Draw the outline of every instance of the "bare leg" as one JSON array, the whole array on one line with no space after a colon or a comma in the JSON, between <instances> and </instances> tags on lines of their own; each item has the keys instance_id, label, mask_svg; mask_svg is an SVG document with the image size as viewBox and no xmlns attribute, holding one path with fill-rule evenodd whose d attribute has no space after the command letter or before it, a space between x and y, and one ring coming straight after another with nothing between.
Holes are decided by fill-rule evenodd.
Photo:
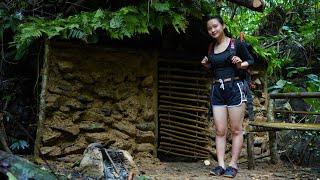
<instances>
[{"instance_id":1,"label":"bare leg","mask_svg":"<svg viewBox=\"0 0 320 180\"><path fill-rule=\"evenodd\" d=\"M216 136L215 138L217 157L219 166L225 168L224 158L226 146L226 142L227 126L227 110L226 106L216 106L214 107L213 108L213 114L216 132Z\"/></svg>"},{"instance_id":2,"label":"bare leg","mask_svg":"<svg viewBox=\"0 0 320 180\"><path fill-rule=\"evenodd\" d=\"M228 108L228 112L230 120L231 125L232 137L232 158L229 164L229 166L231 166L237 169L238 169L237 163L241 150L243 143L243 130L242 125L244 116L244 112L246 104L244 103L241 104L243 105L236 107L232 107Z\"/></svg>"}]
</instances>

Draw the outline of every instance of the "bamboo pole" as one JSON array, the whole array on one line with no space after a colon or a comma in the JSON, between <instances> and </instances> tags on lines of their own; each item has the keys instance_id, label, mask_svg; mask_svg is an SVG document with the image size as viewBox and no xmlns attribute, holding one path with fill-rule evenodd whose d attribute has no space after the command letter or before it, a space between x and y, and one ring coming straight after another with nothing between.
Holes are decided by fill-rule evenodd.
<instances>
[{"instance_id":1,"label":"bamboo pole","mask_svg":"<svg viewBox=\"0 0 320 180\"><path fill-rule=\"evenodd\" d=\"M198 148L198 149L206 152L210 152L210 150L203 147L199 145L194 144L183 141L178 140L171 137L161 137L161 139L162 139L174 142L179 143L190 146L191 147Z\"/></svg>"},{"instance_id":2,"label":"bamboo pole","mask_svg":"<svg viewBox=\"0 0 320 180\"><path fill-rule=\"evenodd\" d=\"M196 152L197 153L204 155L208 153L208 152L203 151L198 149L186 146L175 144L173 144L165 142L160 142L160 146L163 146L169 148L175 148L175 150L179 149L180 150L184 150L189 152L192 153Z\"/></svg>"},{"instance_id":3,"label":"bamboo pole","mask_svg":"<svg viewBox=\"0 0 320 180\"><path fill-rule=\"evenodd\" d=\"M178 103L164 100L159 100L160 103L164 103L172 105L179 106L183 107L196 109L198 111L204 112L208 112L208 109L206 108L201 107L197 106L195 106L187 104Z\"/></svg>"},{"instance_id":4,"label":"bamboo pole","mask_svg":"<svg viewBox=\"0 0 320 180\"><path fill-rule=\"evenodd\" d=\"M294 130L311 131L320 131L320 123L308 123L310 124L303 123L305 124L299 123L293 123L275 122L250 122L248 123L252 126L258 126L268 128L279 129Z\"/></svg>"},{"instance_id":5,"label":"bamboo pole","mask_svg":"<svg viewBox=\"0 0 320 180\"><path fill-rule=\"evenodd\" d=\"M169 78L171 79L175 79L188 80L195 80L206 81L210 80L208 78L194 77L187 76L171 75L161 75L160 74L159 79L163 79L165 80Z\"/></svg>"},{"instance_id":6,"label":"bamboo pole","mask_svg":"<svg viewBox=\"0 0 320 180\"><path fill-rule=\"evenodd\" d=\"M208 88L208 86L204 84L190 83L178 81L166 80L160 80L158 81L161 85L161 83L166 84L180 85L184 86L199 87Z\"/></svg>"},{"instance_id":7,"label":"bamboo pole","mask_svg":"<svg viewBox=\"0 0 320 180\"><path fill-rule=\"evenodd\" d=\"M207 118L203 117L193 114L181 111L179 111L171 109L163 108L160 106L159 110L164 111L172 112L181 114L191 116L195 118L204 119L202 120L207 120ZM198 123L198 121L193 121L196 123Z\"/></svg>"},{"instance_id":8,"label":"bamboo pole","mask_svg":"<svg viewBox=\"0 0 320 180\"><path fill-rule=\"evenodd\" d=\"M166 123L170 124L179 125L180 127L184 127L189 128L196 130L204 131L208 132L208 130L204 128L200 127L187 124L177 122L170 120L160 118L160 122L162 123Z\"/></svg>"},{"instance_id":9,"label":"bamboo pole","mask_svg":"<svg viewBox=\"0 0 320 180\"><path fill-rule=\"evenodd\" d=\"M208 103L208 100L193 99L189 98L176 97L164 95L160 95L160 98L167 99L179 100L186 101L196 102L203 103Z\"/></svg>"},{"instance_id":10,"label":"bamboo pole","mask_svg":"<svg viewBox=\"0 0 320 180\"><path fill-rule=\"evenodd\" d=\"M198 121L191 119L185 117L172 115L170 114L171 115L165 114L159 114L159 117L175 118L177 119L186 121L202 125L207 126L208 126L208 124L204 122Z\"/></svg>"},{"instance_id":11,"label":"bamboo pole","mask_svg":"<svg viewBox=\"0 0 320 180\"><path fill-rule=\"evenodd\" d=\"M158 93L163 93L169 95L169 96L174 95L178 95L188 97L200 98L199 99L201 98L204 99L208 99L208 96L194 94L186 93L177 92L162 90L158 90Z\"/></svg>"},{"instance_id":12,"label":"bamboo pole","mask_svg":"<svg viewBox=\"0 0 320 180\"><path fill-rule=\"evenodd\" d=\"M202 137L196 136L189 134L173 130L172 129L160 128L160 130L163 134L163 132L168 132L181 135L191 137L189 138L194 138L195 140L196 141L202 142L200 141L204 140L202 141L208 141L208 139Z\"/></svg>"},{"instance_id":13,"label":"bamboo pole","mask_svg":"<svg viewBox=\"0 0 320 180\"><path fill-rule=\"evenodd\" d=\"M173 129L179 130L195 134L197 137L197 135L204 136L203 138L207 137L208 135L208 133L201 132L195 131L188 129L172 125L165 124L161 123L160 126L161 127L163 127Z\"/></svg>"},{"instance_id":14,"label":"bamboo pole","mask_svg":"<svg viewBox=\"0 0 320 180\"><path fill-rule=\"evenodd\" d=\"M247 140L247 152L248 158L247 156L248 162L248 169L250 169L250 170L255 168L254 149L254 134L252 133L248 133Z\"/></svg>"},{"instance_id":15,"label":"bamboo pole","mask_svg":"<svg viewBox=\"0 0 320 180\"><path fill-rule=\"evenodd\" d=\"M199 109L190 108L184 107L169 106L167 105L161 105L160 104L159 109L163 108L166 109L170 108L171 109L183 110L190 111L199 112ZM202 110L201 110L201 112L206 112Z\"/></svg>"},{"instance_id":16,"label":"bamboo pole","mask_svg":"<svg viewBox=\"0 0 320 180\"><path fill-rule=\"evenodd\" d=\"M291 98L320 98L320 92L300 92L298 93L273 93L269 95L270 97L270 98L274 99Z\"/></svg>"},{"instance_id":17,"label":"bamboo pole","mask_svg":"<svg viewBox=\"0 0 320 180\"><path fill-rule=\"evenodd\" d=\"M208 139L207 141L199 140L200 139L187 138L179 136L166 132L163 132L162 130L161 134L164 135L174 138L185 141L188 141L196 143L208 143Z\"/></svg>"},{"instance_id":18,"label":"bamboo pole","mask_svg":"<svg viewBox=\"0 0 320 180\"><path fill-rule=\"evenodd\" d=\"M159 59L159 63L163 63L161 62L168 63L173 63L173 62L177 64L181 64L179 65L183 64L190 65L195 65L193 64L199 65L200 68L200 63L197 61L188 61L182 60L184 61L175 59L174 60L172 59L161 59L163 58Z\"/></svg>"},{"instance_id":19,"label":"bamboo pole","mask_svg":"<svg viewBox=\"0 0 320 180\"><path fill-rule=\"evenodd\" d=\"M320 112L314 112L300 111L294 111L280 110L274 110L274 113L278 113L293 114L299 114L314 115L320 115Z\"/></svg>"},{"instance_id":20,"label":"bamboo pole","mask_svg":"<svg viewBox=\"0 0 320 180\"><path fill-rule=\"evenodd\" d=\"M161 152L174 155L179 156L190 158L199 159L197 158L204 159L208 158L208 156L200 156L196 155L196 157L194 154L194 156L182 154L180 153L173 152L159 148L158 151Z\"/></svg>"},{"instance_id":21,"label":"bamboo pole","mask_svg":"<svg viewBox=\"0 0 320 180\"><path fill-rule=\"evenodd\" d=\"M161 85L160 84L159 89L169 89L182 90L187 91L202 92L209 92L209 89L192 88L184 87L173 86L169 85L169 86L167 85Z\"/></svg>"}]
</instances>

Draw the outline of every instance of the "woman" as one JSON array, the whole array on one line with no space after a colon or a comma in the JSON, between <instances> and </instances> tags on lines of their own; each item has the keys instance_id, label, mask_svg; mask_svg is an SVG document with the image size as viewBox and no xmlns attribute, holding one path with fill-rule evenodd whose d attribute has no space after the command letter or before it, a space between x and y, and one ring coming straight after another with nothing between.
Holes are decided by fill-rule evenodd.
<instances>
[{"instance_id":1,"label":"woman","mask_svg":"<svg viewBox=\"0 0 320 180\"><path fill-rule=\"evenodd\" d=\"M240 74L250 65L253 64L253 58L248 51L242 42L238 40L235 40L228 36L225 25L222 18L219 16L213 16L207 22L207 27L208 33L213 39L212 51L209 52L208 57L204 57L201 62L203 66L212 70L215 77L215 79L212 85L211 96L211 101L216 132L216 139L215 137L218 163L218 166L212 169L210 173L217 176L223 175L227 177L235 177L238 171L237 161L243 144L243 133L242 124L245 110L246 94L243 79ZM225 165L224 159L226 143L227 125L228 117L230 121L232 134L232 157L227 167Z\"/></svg>"}]
</instances>

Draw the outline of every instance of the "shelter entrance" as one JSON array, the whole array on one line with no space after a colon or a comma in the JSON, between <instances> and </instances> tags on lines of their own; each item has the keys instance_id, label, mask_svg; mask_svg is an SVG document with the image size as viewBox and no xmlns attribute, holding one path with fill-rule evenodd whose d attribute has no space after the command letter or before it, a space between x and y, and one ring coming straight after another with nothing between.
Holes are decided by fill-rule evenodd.
<instances>
[{"instance_id":1,"label":"shelter entrance","mask_svg":"<svg viewBox=\"0 0 320 180\"><path fill-rule=\"evenodd\" d=\"M208 73L202 69L199 60L191 59L178 59L160 58L158 64L158 150L158 155L171 155L189 158L202 159L207 158L212 150L212 140L210 140L210 130L212 126L208 119L208 101L210 89L210 78L208 78Z\"/></svg>"}]
</instances>

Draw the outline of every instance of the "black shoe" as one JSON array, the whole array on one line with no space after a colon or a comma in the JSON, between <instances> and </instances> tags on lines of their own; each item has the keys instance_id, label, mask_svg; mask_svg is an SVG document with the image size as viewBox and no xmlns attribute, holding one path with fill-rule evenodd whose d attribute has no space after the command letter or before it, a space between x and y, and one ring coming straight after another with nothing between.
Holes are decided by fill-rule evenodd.
<instances>
[{"instance_id":1,"label":"black shoe","mask_svg":"<svg viewBox=\"0 0 320 180\"><path fill-rule=\"evenodd\" d=\"M228 166L225 171L224 176L226 177L233 178L237 175L238 169L231 167L233 166Z\"/></svg>"},{"instance_id":2,"label":"black shoe","mask_svg":"<svg viewBox=\"0 0 320 180\"><path fill-rule=\"evenodd\" d=\"M225 169L224 169L220 166L218 166L216 167L211 170L210 169L210 174L217 176L220 176L224 174L225 173Z\"/></svg>"}]
</instances>

